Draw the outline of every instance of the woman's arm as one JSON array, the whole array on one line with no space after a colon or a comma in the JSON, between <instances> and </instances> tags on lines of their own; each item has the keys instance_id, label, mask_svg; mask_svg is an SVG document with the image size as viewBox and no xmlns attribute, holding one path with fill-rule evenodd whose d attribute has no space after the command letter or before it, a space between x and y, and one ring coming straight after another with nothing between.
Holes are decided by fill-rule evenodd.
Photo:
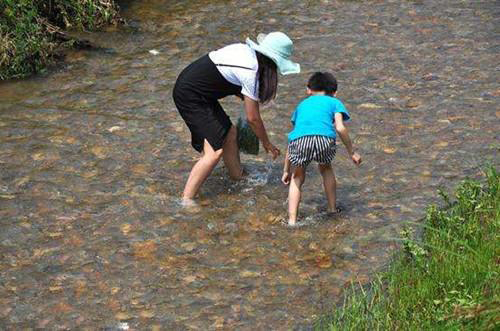
<instances>
[{"instance_id":1,"label":"woman's arm","mask_svg":"<svg viewBox=\"0 0 500 331\"><path fill-rule=\"evenodd\" d=\"M244 103L245 111L248 123L254 132L261 142L266 152L271 152L273 159L280 155L279 149L274 146L269 140L265 127L260 115L259 107L259 103L252 99L247 96L244 96Z\"/></svg>"},{"instance_id":2,"label":"woman's arm","mask_svg":"<svg viewBox=\"0 0 500 331\"><path fill-rule=\"evenodd\" d=\"M354 152L353 149L351 141L349 136L348 131L344 124L343 117L342 113L335 113L335 127L342 141L346 148L349 155L349 156L356 165L359 165L361 162L361 158L359 154Z\"/></svg>"}]
</instances>

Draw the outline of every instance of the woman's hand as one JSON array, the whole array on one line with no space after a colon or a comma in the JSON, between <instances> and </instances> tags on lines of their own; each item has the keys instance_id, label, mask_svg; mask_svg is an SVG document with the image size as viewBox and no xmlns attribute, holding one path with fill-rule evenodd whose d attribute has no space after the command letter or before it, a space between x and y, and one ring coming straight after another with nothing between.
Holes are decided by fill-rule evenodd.
<instances>
[{"instance_id":1,"label":"woman's hand","mask_svg":"<svg viewBox=\"0 0 500 331\"><path fill-rule=\"evenodd\" d=\"M272 155L272 159L275 160L280 154L280 150L275 146L272 143L268 142L265 144L263 144L264 150L265 148L266 153L271 153Z\"/></svg>"},{"instance_id":2,"label":"woman's hand","mask_svg":"<svg viewBox=\"0 0 500 331\"><path fill-rule=\"evenodd\" d=\"M246 114L247 119L248 123L258 138L262 143L264 148L267 153L271 153L273 160L277 158L280 154L280 150L270 143L264 124L261 118L259 109L259 105L257 101L253 100L247 96L244 96L244 102Z\"/></svg>"}]
</instances>

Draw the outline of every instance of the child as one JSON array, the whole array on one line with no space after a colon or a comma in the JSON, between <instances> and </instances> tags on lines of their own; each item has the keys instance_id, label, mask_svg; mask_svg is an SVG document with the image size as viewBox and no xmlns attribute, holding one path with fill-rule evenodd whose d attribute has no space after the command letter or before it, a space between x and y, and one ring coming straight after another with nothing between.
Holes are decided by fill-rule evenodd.
<instances>
[{"instance_id":1,"label":"child","mask_svg":"<svg viewBox=\"0 0 500 331\"><path fill-rule=\"evenodd\" d=\"M337 212L341 211L336 206L336 179L331 164L336 152L336 131L337 131L348 152L349 156L357 166L361 163L361 156L353 150L347 129L344 124L350 117L342 102L334 97L337 90L337 81L332 74L325 72L316 72L310 78L307 85L307 92L309 96L298 105L291 118L294 127L288 136L288 146L285 161L282 182L286 185L290 184L289 191L289 218L288 225L296 226L298 210L301 196L301 187L305 179L307 165L313 160L318 162L318 167L323 179L323 183L328 203L328 212Z\"/></svg>"}]
</instances>

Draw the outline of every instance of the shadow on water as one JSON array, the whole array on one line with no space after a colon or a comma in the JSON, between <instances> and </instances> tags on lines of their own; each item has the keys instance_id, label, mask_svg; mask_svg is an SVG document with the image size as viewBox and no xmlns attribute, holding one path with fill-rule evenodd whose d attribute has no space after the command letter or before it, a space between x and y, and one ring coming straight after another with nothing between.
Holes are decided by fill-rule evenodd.
<instances>
[{"instance_id":1,"label":"shadow on water","mask_svg":"<svg viewBox=\"0 0 500 331\"><path fill-rule=\"evenodd\" d=\"M495 1L484 1L479 4L450 1L401 2L317 1L302 2L162 1L124 1L124 16L135 22L135 32L115 28L87 35L93 42L112 51L69 53L65 67L46 76L0 84L0 325L2 329L161 329L307 329L317 315L338 303L343 289L352 279L364 283L387 262L396 247L393 240L404 221L419 219L439 187L449 188L466 176L476 177L485 161L498 165L498 87L493 68L497 67L494 31L498 18ZM181 208L177 199L197 155L189 145L189 133L169 97L175 78L186 64L210 50L272 29L285 31L295 39L296 60L302 64L303 74L281 77L278 98L262 112L272 141L285 150L289 116L302 95L307 77L316 70L334 71L340 83L339 96L354 116L350 129L365 163L358 169L352 166L341 147L335 161L339 199L345 210L339 217L326 215L320 177L314 166L309 169L301 213L309 225L292 230L280 224L285 217L287 190L280 182L281 160L272 164L265 155L242 157L251 174L247 180L237 183L230 180L221 165L202 188L198 208ZM230 98L223 105L235 122L242 105Z\"/></svg>"}]
</instances>

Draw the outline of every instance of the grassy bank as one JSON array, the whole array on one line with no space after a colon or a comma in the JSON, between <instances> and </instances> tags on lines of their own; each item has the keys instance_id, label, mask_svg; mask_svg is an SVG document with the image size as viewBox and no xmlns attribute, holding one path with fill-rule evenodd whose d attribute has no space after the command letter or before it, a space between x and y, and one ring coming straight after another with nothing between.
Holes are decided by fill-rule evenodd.
<instances>
[{"instance_id":1,"label":"grassy bank","mask_svg":"<svg viewBox=\"0 0 500 331\"><path fill-rule=\"evenodd\" d=\"M406 229L403 233L403 250L387 272L381 275L367 288L354 288L347 295L343 307L317 322L316 329L321 330L488 330L497 329L500 325L499 248L500 196L499 187L500 179L495 169L488 169L486 176L486 184L481 184L476 181L465 180L457 189L453 198L441 193L447 206L441 210L432 205L428 210L422 230L423 234L421 240L415 240L411 230Z\"/></svg>"},{"instance_id":2,"label":"grassy bank","mask_svg":"<svg viewBox=\"0 0 500 331\"><path fill-rule=\"evenodd\" d=\"M44 1L34 0L0 0L0 80L24 77L41 71L56 58L63 48L82 45L82 43L67 36L64 31L69 29L82 30L93 30L103 25L116 22L118 18L117 7L113 0L48 0Z\"/></svg>"}]
</instances>

